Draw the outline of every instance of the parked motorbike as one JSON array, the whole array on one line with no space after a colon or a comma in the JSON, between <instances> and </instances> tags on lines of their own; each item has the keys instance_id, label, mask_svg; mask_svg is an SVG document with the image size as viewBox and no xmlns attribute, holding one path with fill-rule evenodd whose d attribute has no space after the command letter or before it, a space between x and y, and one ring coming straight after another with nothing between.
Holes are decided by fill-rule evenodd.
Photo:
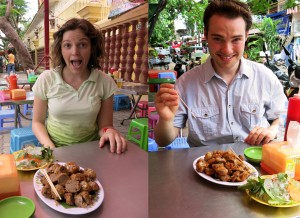
<instances>
[{"instance_id":1,"label":"parked motorbike","mask_svg":"<svg viewBox=\"0 0 300 218\"><path fill-rule=\"evenodd\" d=\"M285 93L288 98L293 97L294 94L298 93L300 82L300 66L292 60L290 56L290 52L283 46L282 46L285 53L288 58L288 61L290 65L288 67L288 72L289 82L285 87Z\"/></svg>"},{"instance_id":2,"label":"parked motorbike","mask_svg":"<svg viewBox=\"0 0 300 218\"><path fill-rule=\"evenodd\" d=\"M175 54L172 58L172 60L175 64L174 71L178 72L177 73L177 78L179 78L184 72L183 67L182 69L183 65L187 65L187 62L183 60L178 56L180 55Z\"/></svg>"},{"instance_id":3,"label":"parked motorbike","mask_svg":"<svg viewBox=\"0 0 300 218\"><path fill-rule=\"evenodd\" d=\"M275 74L285 88L288 85L289 81L289 76L277 67L277 66L274 62L269 60L269 57L266 51L267 51L265 44L263 47L264 54L265 52L266 62L263 64L267 67Z\"/></svg>"}]
</instances>

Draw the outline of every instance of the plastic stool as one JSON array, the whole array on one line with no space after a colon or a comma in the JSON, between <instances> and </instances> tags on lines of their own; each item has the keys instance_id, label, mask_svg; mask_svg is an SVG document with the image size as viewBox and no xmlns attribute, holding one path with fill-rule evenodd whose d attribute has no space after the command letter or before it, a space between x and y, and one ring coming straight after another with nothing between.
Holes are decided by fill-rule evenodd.
<instances>
[{"instance_id":1,"label":"plastic stool","mask_svg":"<svg viewBox=\"0 0 300 218\"><path fill-rule=\"evenodd\" d=\"M157 114L151 114L148 116L149 124L148 122L149 127L150 128L148 129L152 131L149 131L149 137L152 138L154 138L154 134L153 130L157 123L159 119L159 115Z\"/></svg>"},{"instance_id":2,"label":"plastic stool","mask_svg":"<svg viewBox=\"0 0 300 218\"><path fill-rule=\"evenodd\" d=\"M11 127L4 127L4 124L7 123L14 123L15 115L15 109L6 109L8 110L4 109L6 110L0 110L0 130L7 129L15 128L13 127L15 126ZM20 117L18 114L18 122L20 127L22 127L21 120L20 121Z\"/></svg>"},{"instance_id":3,"label":"plastic stool","mask_svg":"<svg viewBox=\"0 0 300 218\"><path fill-rule=\"evenodd\" d=\"M124 110L126 109L130 109L131 106L129 96L128 96L124 94L118 94L114 95L114 100L113 107L114 111Z\"/></svg>"},{"instance_id":4,"label":"plastic stool","mask_svg":"<svg viewBox=\"0 0 300 218\"><path fill-rule=\"evenodd\" d=\"M136 119L133 119L130 124L128 131L127 139L136 143L144 150L147 151L148 149L148 118L140 118Z\"/></svg>"},{"instance_id":5,"label":"plastic stool","mask_svg":"<svg viewBox=\"0 0 300 218\"><path fill-rule=\"evenodd\" d=\"M170 145L166 146L167 151L168 150L177 149L190 148L189 144L187 142L187 137L177 137Z\"/></svg>"},{"instance_id":6,"label":"plastic stool","mask_svg":"<svg viewBox=\"0 0 300 218\"><path fill-rule=\"evenodd\" d=\"M135 112L138 118L139 117L145 117L147 116L148 102L149 101L139 101L138 106L139 108L143 108Z\"/></svg>"},{"instance_id":7,"label":"plastic stool","mask_svg":"<svg viewBox=\"0 0 300 218\"><path fill-rule=\"evenodd\" d=\"M11 130L10 153L12 153L22 149L27 144L33 144L40 147L42 145L40 145L38 140L34 134L30 126L25 128L19 128Z\"/></svg>"},{"instance_id":8,"label":"plastic stool","mask_svg":"<svg viewBox=\"0 0 300 218\"><path fill-rule=\"evenodd\" d=\"M176 81L176 77L174 72L162 72L158 73L158 78L164 78L175 79Z\"/></svg>"},{"instance_id":9,"label":"plastic stool","mask_svg":"<svg viewBox=\"0 0 300 218\"><path fill-rule=\"evenodd\" d=\"M156 107L154 106L148 106L148 112L147 110L148 115L148 117L151 113L156 111Z\"/></svg>"},{"instance_id":10,"label":"plastic stool","mask_svg":"<svg viewBox=\"0 0 300 218\"><path fill-rule=\"evenodd\" d=\"M158 151L158 146L155 141L154 139L150 138L148 138L148 151L150 152L154 152Z\"/></svg>"},{"instance_id":11,"label":"plastic stool","mask_svg":"<svg viewBox=\"0 0 300 218\"><path fill-rule=\"evenodd\" d=\"M29 116L32 112L33 106L32 104L24 104L23 110L23 114L25 115L29 114Z\"/></svg>"}]
</instances>

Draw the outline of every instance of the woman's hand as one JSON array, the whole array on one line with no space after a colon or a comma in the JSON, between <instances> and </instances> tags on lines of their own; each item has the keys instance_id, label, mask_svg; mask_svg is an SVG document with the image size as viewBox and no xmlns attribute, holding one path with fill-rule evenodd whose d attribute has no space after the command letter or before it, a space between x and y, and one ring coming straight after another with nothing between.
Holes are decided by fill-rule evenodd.
<instances>
[{"instance_id":1,"label":"woman's hand","mask_svg":"<svg viewBox=\"0 0 300 218\"><path fill-rule=\"evenodd\" d=\"M120 154L126 151L127 147L127 145L126 141L122 135L116 130L112 128L108 128L102 135L100 139L99 146L100 148L104 147L105 143L108 142L109 142L110 146L110 150L112 153L117 152L115 153Z\"/></svg>"},{"instance_id":2,"label":"woman's hand","mask_svg":"<svg viewBox=\"0 0 300 218\"><path fill-rule=\"evenodd\" d=\"M156 93L155 98L155 103L156 109L159 115L161 120L169 121L173 119L179 106L179 97L176 90L174 90L174 85L172 84L161 84L160 87L159 91Z\"/></svg>"},{"instance_id":3,"label":"woman's hand","mask_svg":"<svg viewBox=\"0 0 300 218\"><path fill-rule=\"evenodd\" d=\"M43 145L43 147L47 148L51 148L49 149L53 150L55 149L55 145L52 143L50 144L49 142L47 145Z\"/></svg>"}]
</instances>

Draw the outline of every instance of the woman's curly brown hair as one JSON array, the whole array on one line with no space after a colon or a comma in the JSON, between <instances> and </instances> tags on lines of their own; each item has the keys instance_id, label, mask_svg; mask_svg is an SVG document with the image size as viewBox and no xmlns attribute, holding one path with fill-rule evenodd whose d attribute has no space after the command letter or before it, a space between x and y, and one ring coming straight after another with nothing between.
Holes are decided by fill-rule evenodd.
<instances>
[{"instance_id":1,"label":"woman's curly brown hair","mask_svg":"<svg viewBox=\"0 0 300 218\"><path fill-rule=\"evenodd\" d=\"M101 33L101 31L96 29L95 26L88 21L84 19L72 18L62 25L62 27L56 32L55 32L53 36L54 40L51 51L52 55L52 68L60 67L65 68L66 64L63 58L61 50L61 46L64 32L75 30L80 28L86 36L90 39L91 43L91 56L87 66L90 71L93 68L100 68L100 58L105 57L104 43L104 39Z\"/></svg>"}]
</instances>

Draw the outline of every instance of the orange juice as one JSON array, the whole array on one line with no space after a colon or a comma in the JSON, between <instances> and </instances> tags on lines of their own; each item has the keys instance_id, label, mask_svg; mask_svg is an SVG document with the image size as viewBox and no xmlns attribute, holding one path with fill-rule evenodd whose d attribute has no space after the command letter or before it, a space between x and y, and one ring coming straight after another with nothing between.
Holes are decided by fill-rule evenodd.
<instances>
[{"instance_id":1,"label":"orange juice","mask_svg":"<svg viewBox=\"0 0 300 218\"><path fill-rule=\"evenodd\" d=\"M296 148L290 147L286 141L282 142L273 142L262 146L262 159L261 163L260 163L263 170L270 174L276 174L280 172L284 172L288 174L297 180L300 180L300 148Z\"/></svg>"},{"instance_id":2,"label":"orange juice","mask_svg":"<svg viewBox=\"0 0 300 218\"><path fill-rule=\"evenodd\" d=\"M12 154L0 154L0 199L1 199L12 196L20 195L20 187L19 182L18 175L14 158Z\"/></svg>"}]
</instances>

